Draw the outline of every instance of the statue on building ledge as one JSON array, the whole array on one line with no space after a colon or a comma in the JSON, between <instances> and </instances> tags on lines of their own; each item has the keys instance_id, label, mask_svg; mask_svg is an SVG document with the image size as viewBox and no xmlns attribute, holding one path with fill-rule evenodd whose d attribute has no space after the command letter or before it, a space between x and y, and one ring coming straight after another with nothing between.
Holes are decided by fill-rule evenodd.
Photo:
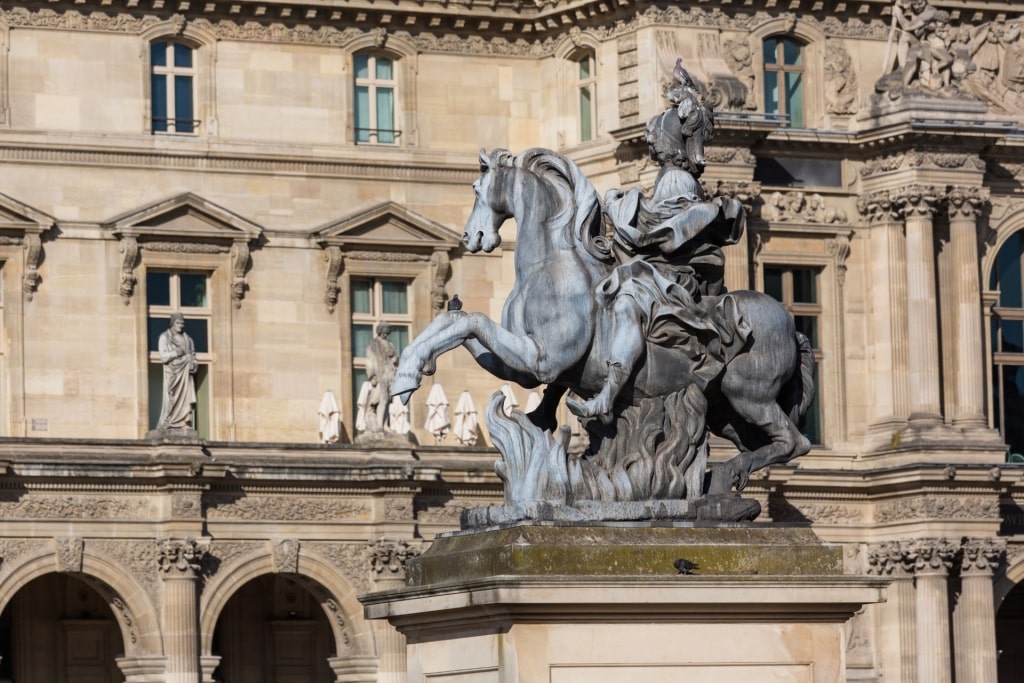
<instances>
[{"instance_id":1,"label":"statue on building ledge","mask_svg":"<svg viewBox=\"0 0 1024 683\"><path fill-rule=\"evenodd\" d=\"M408 445L410 429L408 422L408 412L404 405L391 399L391 390L398 363L398 355L389 338L392 331L390 323L382 322L375 327L375 335L368 344L365 352L367 380L361 385L357 401L356 442L363 445L382 444Z\"/></svg>"},{"instance_id":2,"label":"statue on building ledge","mask_svg":"<svg viewBox=\"0 0 1024 683\"><path fill-rule=\"evenodd\" d=\"M534 148L515 156L503 149L480 153L481 177L473 184L476 200L463 237L468 252L491 251L501 243L499 229L509 217L517 219L516 283L506 303L501 326L480 313L452 310L440 314L403 352L390 393L406 401L425 375L433 373L438 356L462 344L493 375L529 388L547 384L541 404L533 412L504 414L502 393L492 396L486 413L490 436L503 457L495 466L505 485L505 504L466 511L462 526L474 528L523 520L584 521L662 520L753 520L761 505L740 495L752 472L806 453L811 446L797 426L812 400L814 360L808 339L796 331L793 319L778 302L761 292L725 290L723 246L739 240L746 220L740 203L732 197L708 198L698 180L705 167L704 145L714 133L714 116L679 60L666 94L671 106L648 122L646 134L651 158L661 166L650 198L637 190L608 192L604 203L575 163L549 150ZM556 425L556 407L568 391L568 408L583 420L591 441L583 454L569 454L570 428ZM732 440L740 452L726 462L708 463L711 432Z\"/></svg>"},{"instance_id":3,"label":"statue on building ledge","mask_svg":"<svg viewBox=\"0 0 1024 683\"><path fill-rule=\"evenodd\" d=\"M197 440L199 436L194 426L196 398L194 376L198 368L194 342L185 331L184 315L176 311L170 316L168 329L161 334L158 340L158 350L163 368L163 385L161 413L156 427L145 435L147 439Z\"/></svg>"}]
</instances>

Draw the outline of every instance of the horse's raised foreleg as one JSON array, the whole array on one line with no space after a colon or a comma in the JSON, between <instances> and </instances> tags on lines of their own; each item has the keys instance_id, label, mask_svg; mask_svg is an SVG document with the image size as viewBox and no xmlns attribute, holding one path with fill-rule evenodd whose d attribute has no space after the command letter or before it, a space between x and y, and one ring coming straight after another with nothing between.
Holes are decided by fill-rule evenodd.
<instances>
[{"instance_id":1,"label":"horse's raised foreleg","mask_svg":"<svg viewBox=\"0 0 1024 683\"><path fill-rule=\"evenodd\" d=\"M542 350L532 337L517 335L505 329L482 314L459 311L441 313L431 323L403 352L391 391L407 402L410 395L419 385L423 375L431 375L435 370L437 357L463 344L468 340L475 340L511 372L522 375L535 385L540 382L547 382L556 377L561 368L557 368L543 358Z\"/></svg>"},{"instance_id":2,"label":"horse's raised foreleg","mask_svg":"<svg viewBox=\"0 0 1024 683\"><path fill-rule=\"evenodd\" d=\"M494 376L500 379L516 383L525 388L531 389L541 384L534 375L515 371L505 364L501 359L475 338L467 338L463 345L471 354L480 366Z\"/></svg>"}]
</instances>

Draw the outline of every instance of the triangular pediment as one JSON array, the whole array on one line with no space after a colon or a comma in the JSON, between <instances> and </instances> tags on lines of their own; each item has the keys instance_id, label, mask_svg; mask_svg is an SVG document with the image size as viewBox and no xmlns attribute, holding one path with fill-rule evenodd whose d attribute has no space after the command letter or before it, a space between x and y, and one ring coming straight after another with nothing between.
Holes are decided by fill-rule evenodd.
<instances>
[{"instance_id":1,"label":"triangular pediment","mask_svg":"<svg viewBox=\"0 0 1024 683\"><path fill-rule=\"evenodd\" d=\"M447 250L456 247L460 241L459 235L443 225L391 201L386 201L323 226L313 232L312 237L321 245L375 247L385 249L389 247L416 248L427 250L442 249Z\"/></svg>"},{"instance_id":2,"label":"triangular pediment","mask_svg":"<svg viewBox=\"0 0 1024 683\"><path fill-rule=\"evenodd\" d=\"M41 233L53 226L55 222L54 218L23 203L7 195L0 193L0 230L22 232Z\"/></svg>"},{"instance_id":3,"label":"triangular pediment","mask_svg":"<svg viewBox=\"0 0 1024 683\"><path fill-rule=\"evenodd\" d=\"M126 235L173 238L188 241L224 240L237 241L247 241L258 238L263 231L259 226L231 211L192 193L184 193L118 216L104 224L118 236Z\"/></svg>"}]
</instances>

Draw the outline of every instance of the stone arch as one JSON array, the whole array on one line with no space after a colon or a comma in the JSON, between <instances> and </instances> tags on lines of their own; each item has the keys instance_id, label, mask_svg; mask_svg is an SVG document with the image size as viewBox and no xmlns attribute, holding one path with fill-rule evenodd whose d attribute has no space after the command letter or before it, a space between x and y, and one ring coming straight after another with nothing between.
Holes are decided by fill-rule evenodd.
<instances>
[{"instance_id":1,"label":"stone arch","mask_svg":"<svg viewBox=\"0 0 1024 683\"><path fill-rule=\"evenodd\" d=\"M154 605L142 586L122 567L106 558L89 553L87 544L80 572L67 572L72 576L80 579L96 590L106 601L118 624L123 640L126 656L159 655L163 653L160 626ZM15 558L17 565L0 580L0 611L6 608L15 594L33 580L45 575L58 573L56 552L45 550L26 557Z\"/></svg>"},{"instance_id":2,"label":"stone arch","mask_svg":"<svg viewBox=\"0 0 1024 683\"><path fill-rule=\"evenodd\" d=\"M1018 203L1009 210L998 220L998 224L989 226L994 233L994 238L981 257L982 288L987 289L988 278L990 274L999 250L1010 237L1016 233L1024 230L1024 202Z\"/></svg>"},{"instance_id":3,"label":"stone arch","mask_svg":"<svg viewBox=\"0 0 1024 683\"><path fill-rule=\"evenodd\" d=\"M287 575L297 580L316 598L327 616L335 641L335 651L338 657L371 657L376 655L376 645L369 625L362 616L362 607L356 597L356 591L340 574L337 568L326 559L300 550L296 572ZM228 601L246 583L261 576L276 573L273 558L268 548L267 552L255 551L243 556L215 575L205 588L200 603L200 646L203 656L212 654L213 638L217 623Z\"/></svg>"}]
</instances>

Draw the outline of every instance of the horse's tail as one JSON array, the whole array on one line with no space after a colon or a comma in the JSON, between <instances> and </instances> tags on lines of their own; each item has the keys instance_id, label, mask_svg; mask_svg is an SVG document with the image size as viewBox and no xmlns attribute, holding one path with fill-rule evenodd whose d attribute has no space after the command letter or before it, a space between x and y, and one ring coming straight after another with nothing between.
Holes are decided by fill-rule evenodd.
<instances>
[{"instance_id":1,"label":"horse's tail","mask_svg":"<svg viewBox=\"0 0 1024 683\"><path fill-rule=\"evenodd\" d=\"M797 330L795 336L800 358L799 377L795 375L790 381L793 385L793 395L799 390L799 401L795 400L795 395L789 413L789 417L796 425L807 411L815 395L814 375L815 361L812 345L808 337Z\"/></svg>"}]
</instances>

